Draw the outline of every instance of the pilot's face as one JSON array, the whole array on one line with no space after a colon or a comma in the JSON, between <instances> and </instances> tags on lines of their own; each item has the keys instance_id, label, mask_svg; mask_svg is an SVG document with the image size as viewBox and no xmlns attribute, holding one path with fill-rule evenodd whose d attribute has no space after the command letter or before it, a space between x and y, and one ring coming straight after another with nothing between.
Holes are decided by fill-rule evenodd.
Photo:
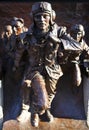
<instances>
[{"instance_id":1,"label":"pilot's face","mask_svg":"<svg viewBox=\"0 0 89 130\"><path fill-rule=\"evenodd\" d=\"M50 25L50 14L43 12L42 13L38 13L34 15L34 20L37 27L38 28L41 30L45 30L44 31L48 29Z\"/></svg>"},{"instance_id":2,"label":"pilot's face","mask_svg":"<svg viewBox=\"0 0 89 130\"><path fill-rule=\"evenodd\" d=\"M74 39L78 42L80 42L80 41L82 37L82 32L73 32L71 35L73 38Z\"/></svg>"},{"instance_id":3,"label":"pilot's face","mask_svg":"<svg viewBox=\"0 0 89 130\"><path fill-rule=\"evenodd\" d=\"M14 26L14 31L16 35L20 35L18 34L22 33L23 23L19 22L21 21L16 21L16 22Z\"/></svg>"}]
</instances>

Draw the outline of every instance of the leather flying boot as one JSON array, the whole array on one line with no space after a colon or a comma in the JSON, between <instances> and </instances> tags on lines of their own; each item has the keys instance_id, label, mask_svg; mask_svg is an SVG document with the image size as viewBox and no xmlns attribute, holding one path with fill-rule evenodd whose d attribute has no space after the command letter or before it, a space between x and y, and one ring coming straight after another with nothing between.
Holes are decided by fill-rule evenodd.
<instances>
[{"instance_id":1,"label":"leather flying boot","mask_svg":"<svg viewBox=\"0 0 89 130\"><path fill-rule=\"evenodd\" d=\"M22 106L22 110L20 114L17 118L17 121L21 122L25 122L29 119L30 115L30 113L28 111L30 106L26 104L23 103Z\"/></svg>"},{"instance_id":2,"label":"leather flying boot","mask_svg":"<svg viewBox=\"0 0 89 130\"><path fill-rule=\"evenodd\" d=\"M86 124L89 129L89 121L87 121Z\"/></svg>"},{"instance_id":3,"label":"leather flying boot","mask_svg":"<svg viewBox=\"0 0 89 130\"><path fill-rule=\"evenodd\" d=\"M31 122L32 126L37 127L39 126L39 115L36 113L31 113Z\"/></svg>"},{"instance_id":4,"label":"leather flying boot","mask_svg":"<svg viewBox=\"0 0 89 130\"><path fill-rule=\"evenodd\" d=\"M17 117L17 121L20 122L25 122L29 120L30 114L27 110L22 110L20 115Z\"/></svg>"},{"instance_id":5,"label":"leather flying boot","mask_svg":"<svg viewBox=\"0 0 89 130\"><path fill-rule=\"evenodd\" d=\"M87 115L86 124L89 129L89 109L88 107Z\"/></svg>"},{"instance_id":6,"label":"leather flying boot","mask_svg":"<svg viewBox=\"0 0 89 130\"><path fill-rule=\"evenodd\" d=\"M50 109L47 109L46 112L46 114L48 122L53 122L54 119L52 113L51 115Z\"/></svg>"}]
</instances>

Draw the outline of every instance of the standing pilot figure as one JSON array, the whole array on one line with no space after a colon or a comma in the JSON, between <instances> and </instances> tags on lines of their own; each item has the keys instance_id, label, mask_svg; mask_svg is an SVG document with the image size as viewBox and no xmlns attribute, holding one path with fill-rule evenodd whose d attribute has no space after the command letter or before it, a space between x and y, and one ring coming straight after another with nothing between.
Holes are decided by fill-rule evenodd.
<instances>
[{"instance_id":1,"label":"standing pilot figure","mask_svg":"<svg viewBox=\"0 0 89 130\"><path fill-rule=\"evenodd\" d=\"M61 36L66 34L64 32L62 27L60 27L54 22L55 18L56 15L54 10L52 10L51 4L47 2L35 2L37 3L33 4L31 12L31 16L33 21L33 23L30 27L28 31L29 32L24 33L21 36L21 40L20 40L18 48L17 47L15 58L13 70L17 69L19 67L21 58L25 50L27 50L28 54L28 60L29 62L28 67L25 72L24 74L24 78L22 86L24 87L22 96L23 98L22 110L21 115L17 118L19 122L20 121L23 120L26 115L25 116L25 111L28 111L30 102L29 97L28 89L32 88L33 92L33 94L31 102L31 124L36 127L39 125L39 115L41 115L45 112L48 122L53 121L53 116L50 111L51 107L51 104L56 93L56 87L58 80L63 74L63 73L60 66L57 61L57 53L59 45L59 37L63 37ZM24 90L27 88L27 92L28 96L26 94Z\"/></svg>"}]
</instances>

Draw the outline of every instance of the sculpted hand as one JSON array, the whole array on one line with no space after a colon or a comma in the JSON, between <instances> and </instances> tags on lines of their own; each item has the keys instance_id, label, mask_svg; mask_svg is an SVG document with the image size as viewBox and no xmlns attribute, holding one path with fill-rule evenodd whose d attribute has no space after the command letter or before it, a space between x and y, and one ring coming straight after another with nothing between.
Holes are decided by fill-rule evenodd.
<instances>
[{"instance_id":1,"label":"sculpted hand","mask_svg":"<svg viewBox=\"0 0 89 130\"><path fill-rule=\"evenodd\" d=\"M64 36L62 35L66 34L66 32L67 28L64 26L62 26L59 30L59 37Z\"/></svg>"}]
</instances>

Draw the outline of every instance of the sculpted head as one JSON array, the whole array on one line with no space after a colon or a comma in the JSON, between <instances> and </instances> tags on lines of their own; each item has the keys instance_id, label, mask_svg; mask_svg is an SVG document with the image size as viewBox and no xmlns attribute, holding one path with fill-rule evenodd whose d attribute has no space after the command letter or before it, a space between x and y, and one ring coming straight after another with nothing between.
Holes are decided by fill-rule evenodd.
<instances>
[{"instance_id":1,"label":"sculpted head","mask_svg":"<svg viewBox=\"0 0 89 130\"><path fill-rule=\"evenodd\" d=\"M81 42L81 40L84 36L85 35L85 31L83 25L80 24L76 24L72 26L71 29L70 33L73 38L79 42L80 40Z\"/></svg>"},{"instance_id":2,"label":"sculpted head","mask_svg":"<svg viewBox=\"0 0 89 130\"><path fill-rule=\"evenodd\" d=\"M46 2L35 2L37 3L33 4L31 12L31 14L30 14L35 24L39 29L46 30L48 27L49 29L49 27L53 22L55 19L56 15L54 10L52 10L52 7L50 3Z\"/></svg>"},{"instance_id":3,"label":"sculpted head","mask_svg":"<svg viewBox=\"0 0 89 130\"><path fill-rule=\"evenodd\" d=\"M17 36L19 34L22 32L22 29L24 25L24 20L21 18L14 17L12 21L12 24L13 30Z\"/></svg>"},{"instance_id":4,"label":"sculpted head","mask_svg":"<svg viewBox=\"0 0 89 130\"><path fill-rule=\"evenodd\" d=\"M9 38L13 32L12 27L11 25L6 25L4 29L5 35Z\"/></svg>"}]
</instances>

